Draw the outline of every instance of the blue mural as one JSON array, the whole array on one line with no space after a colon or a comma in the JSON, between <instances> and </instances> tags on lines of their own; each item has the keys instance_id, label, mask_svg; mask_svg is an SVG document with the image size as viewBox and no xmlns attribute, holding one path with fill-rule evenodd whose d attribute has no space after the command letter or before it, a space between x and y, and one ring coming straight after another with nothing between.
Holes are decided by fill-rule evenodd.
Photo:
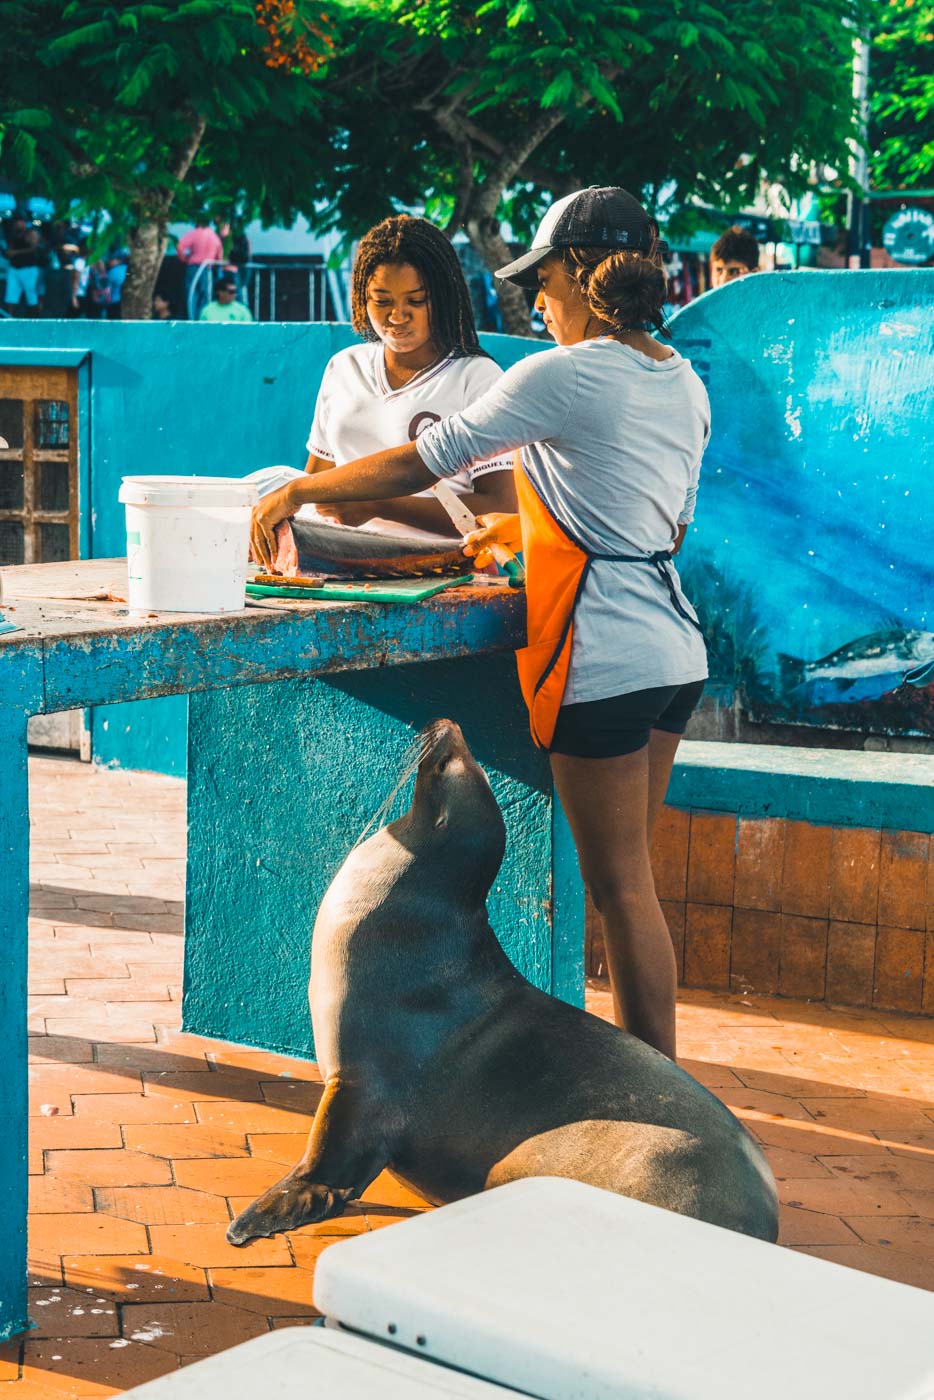
<instances>
[{"instance_id":1,"label":"blue mural","mask_svg":"<svg viewBox=\"0 0 934 1400\"><path fill-rule=\"evenodd\" d=\"M711 656L711 681L737 693L750 717L780 722L893 734L931 734L934 726L934 314L934 271L760 273L709 293L683 310L673 322L674 343L695 365L708 386L714 427L702 473L697 517L679 560L682 579L704 622Z\"/></svg>"}]
</instances>

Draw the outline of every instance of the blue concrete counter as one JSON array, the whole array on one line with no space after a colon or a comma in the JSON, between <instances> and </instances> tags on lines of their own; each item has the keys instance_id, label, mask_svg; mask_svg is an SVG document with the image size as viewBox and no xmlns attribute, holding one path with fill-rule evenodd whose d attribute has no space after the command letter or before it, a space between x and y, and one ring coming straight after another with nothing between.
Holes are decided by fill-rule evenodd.
<instances>
[{"instance_id":1,"label":"blue concrete counter","mask_svg":"<svg viewBox=\"0 0 934 1400\"><path fill-rule=\"evenodd\" d=\"M4 1050L5 1151L0 1161L0 1340L26 1326L27 1084L26 995L29 854L26 725L29 715L179 693L191 694L188 869L184 1027L252 1044L312 1052L305 997L311 925L318 900L357 836L394 788L399 765L418 725L441 714L459 720L500 801L507 827L507 858L490 900L491 920L508 954L535 984L579 1002L583 992L583 909L573 845L552 793L547 759L531 745L511 653L524 636L524 595L472 586L449 590L419 605L295 602L221 616L159 614L136 618L107 596L126 597L123 561L105 560L7 570L4 613L22 629L0 637L0 878L4 975L0 982L0 1042Z\"/></svg>"}]
</instances>

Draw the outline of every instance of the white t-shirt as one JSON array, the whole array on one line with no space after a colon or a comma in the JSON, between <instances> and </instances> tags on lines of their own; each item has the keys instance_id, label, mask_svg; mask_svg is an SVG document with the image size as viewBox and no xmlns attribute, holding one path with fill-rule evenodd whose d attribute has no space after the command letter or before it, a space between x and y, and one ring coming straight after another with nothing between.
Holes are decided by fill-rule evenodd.
<instances>
[{"instance_id":1,"label":"white t-shirt","mask_svg":"<svg viewBox=\"0 0 934 1400\"><path fill-rule=\"evenodd\" d=\"M431 427L417 443L421 459L438 477L448 477L474 458L521 447L523 467L554 518L591 554L646 555L672 547L680 523L692 520L701 460L709 435L710 411L705 388L688 361L676 353L659 362L614 339L600 338L531 355L512 367L484 397L450 419ZM650 564L597 560L589 572L575 615L570 672L563 703L587 702L657 686L679 685L707 677L706 652L701 634L675 611L664 582ZM671 566L682 607L694 615Z\"/></svg>"},{"instance_id":2,"label":"white t-shirt","mask_svg":"<svg viewBox=\"0 0 934 1400\"><path fill-rule=\"evenodd\" d=\"M500 380L503 371L487 356L449 357L431 367L397 390L392 389L387 379L382 343L368 342L342 350L329 361L319 389L313 421L306 446L308 452L338 465L415 440L427 427L470 406ZM452 475L451 485L462 494L471 491L474 479L490 471L512 470L512 458L508 454L476 462ZM418 494L430 497L430 490Z\"/></svg>"}]
</instances>

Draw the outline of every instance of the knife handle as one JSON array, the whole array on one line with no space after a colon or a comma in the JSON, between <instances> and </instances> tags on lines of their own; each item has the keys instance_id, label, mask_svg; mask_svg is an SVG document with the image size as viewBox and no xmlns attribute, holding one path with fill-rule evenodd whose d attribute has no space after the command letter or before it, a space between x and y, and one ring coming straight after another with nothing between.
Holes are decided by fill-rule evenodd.
<instances>
[{"instance_id":1,"label":"knife handle","mask_svg":"<svg viewBox=\"0 0 934 1400\"><path fill-rule=\"evenodd\" d=\"M495 561L502 568L509 578L509 587L523 587L525 582L525 572L523 566L514 554L505 546L494 543L487 546Z\"/></svg>"}]
</instances>

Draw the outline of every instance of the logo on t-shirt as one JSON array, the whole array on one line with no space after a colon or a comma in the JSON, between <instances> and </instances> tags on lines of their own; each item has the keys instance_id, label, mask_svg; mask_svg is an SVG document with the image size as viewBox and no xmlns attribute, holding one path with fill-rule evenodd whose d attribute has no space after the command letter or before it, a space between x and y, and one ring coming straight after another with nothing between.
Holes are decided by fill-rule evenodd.
<instances>
[{"instance_id":1,"label":"logo on t-shirt","mask_svg":"<svg viewBox=\"0 0 934 1400\"><path fill-rule=\"evenodd\" d=\"M408 427L408 435L409 441L413 441L432 424L441 421L441 415L428 411L422 411L414 416L411 420Z\"/></svg>"}]
</instances>

